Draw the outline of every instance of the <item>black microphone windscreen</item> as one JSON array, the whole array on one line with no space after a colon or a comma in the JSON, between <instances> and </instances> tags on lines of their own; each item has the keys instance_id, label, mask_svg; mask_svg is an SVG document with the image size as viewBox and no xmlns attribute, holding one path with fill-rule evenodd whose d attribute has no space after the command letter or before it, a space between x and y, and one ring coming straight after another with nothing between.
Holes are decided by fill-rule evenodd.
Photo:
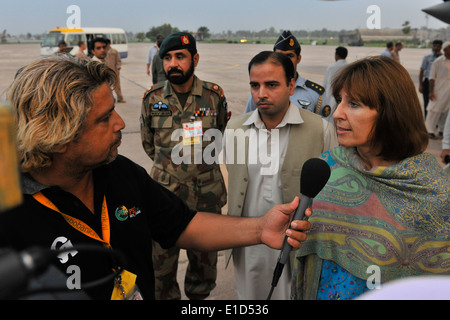
<instances>
[{"instance_id":1,"label":"black microphone windscreen","mask_svg":"<svg viewBox=\"0 0 450 320\"><path fill-rule=\"evenodd\" d=\"M318 158L313 158L306 161L303 166L301 175L300 184L300 192L304 195L313 198L320 192L327 182L330 176L331 172L329 165L325 161Z\"/></svg>"}]
</instances>

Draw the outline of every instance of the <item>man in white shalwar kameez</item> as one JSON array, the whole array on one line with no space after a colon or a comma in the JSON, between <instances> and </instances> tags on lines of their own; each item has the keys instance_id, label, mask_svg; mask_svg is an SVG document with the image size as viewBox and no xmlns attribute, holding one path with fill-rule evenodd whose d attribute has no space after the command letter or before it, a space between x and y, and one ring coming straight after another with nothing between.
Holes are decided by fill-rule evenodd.
<instances>
[{"instance_id":1,"label":"man in white shalwar kameez","mask_svg":"<svg viewBox=\"0 0 450 320\"><path fill-rule=\"evenodd\" d=\"M290 97L294 92L295 85L293 65L289 58L280 53L266 51L255 56L250 63L250 79L251 93L257 109L253 112L231 118L227 126L224 142L224 150L228 172L229 194L228 215L252 217L260 216L267 207L293 200L295 196L300 196L300 173L304 162L337 145L337 140L334 125L314 113L297 107L290 103ZM261 246L234 248L227 251L227 265L232 253L234 266L238 299L251 300L265 300L270 291L273 272L281 250L266 249ZM273 300L290 300L291 264L286 264L279 282L272 295ZM245 161L236 160L241 156Z\"/></svg>"},{"instance_id":2,"label":"man in white shalwar kameez","mask_svg":"<svg viewBox=\"0 0 450 320\"><path fill-rule=\"evenodd\" d=\"M434 61L431 70L429 79L430 81L430 101L427 108L426 126L431 138L437 138L436 131L441 135L444 130L445 122L450 106L450 41L443 44L443 52L445 53Z\"/></svg>"}]
</instances>

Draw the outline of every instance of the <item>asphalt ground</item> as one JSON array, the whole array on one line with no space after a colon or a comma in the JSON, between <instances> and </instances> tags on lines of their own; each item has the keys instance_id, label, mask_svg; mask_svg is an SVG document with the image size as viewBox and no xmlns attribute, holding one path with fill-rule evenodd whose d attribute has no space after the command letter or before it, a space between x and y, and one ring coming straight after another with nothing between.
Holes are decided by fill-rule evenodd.
<instances>
[{"instance_id":1,"label":"asphalt ground","mask_svg":"<svg viewBox=\"0 0 450 320\"><path fill-rule=\"evenodd\" d=\"M200 61L195 73L201 79L216 83L224 89L230 111L235 115L243 113L249 94L248 64L252 57L261 51L272 50L272 45L254 44L212 44L198 43L198 50L200 57ZM123 60L123 65L121 75L121 84L126 103L117 104L116 109L126 122L126 127L123 131L123 140L119 152L128 157L150 171L152 162L145 153L141 145L139 126L139 120L142 97L146 90L152 86L151 78L146 75L146 56L150 44L129 44L129 57ZM0 100L6 100L8 88L18 69L38 58L40 54L40 46L36 44L8 44L0 46ZM303 45L302 50L302 60L298 69L299 73L305 78L321 84L327 66L334 62L334 46L309 46ZM208 299L215 300L231 300L236 299L234 274L232 265L225 270L224 252L219 252L217 285ZM430 53L430 49L419 49L405 48L400 52L401 62L409 72L417 88L418 82L419 70L423 56ZM366 57L380 54L385 48L369 47L349 47L349 55L346 61L351 62ZM182 252L179 262L178 281L183 292L183 283L187 260L186 255ZM431 140L427 151L439 157L441 148L441 141ZM225 179L227 178L226 169L222 167ZM421 94L417 92L421 101ZM225 206L222 212L226 212Z\"/></svg>"}]
</instances>

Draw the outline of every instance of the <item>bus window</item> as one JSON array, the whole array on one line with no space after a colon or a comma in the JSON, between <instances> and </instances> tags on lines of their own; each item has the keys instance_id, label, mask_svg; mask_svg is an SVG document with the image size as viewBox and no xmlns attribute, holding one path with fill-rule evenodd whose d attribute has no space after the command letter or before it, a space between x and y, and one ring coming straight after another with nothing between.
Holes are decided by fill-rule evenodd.
<instances>
[{"instance_id":1,"label":"bus window","mask_svg":"<svg viewBox=\"0 0 450 320\"><path fill-rule=\"evenodd\" d=\"M75 47L73 46L78 46L79 42L81 41L86 42L85 36L81 34L68 34L66 38L66 42L68 46Z\"/></svg>"},{"instance_id":2,"label":"bus window","mask_svg":"<svg viewBox=\"0 0 450 320\"><path fill-rule=\"evenodd\" d=\"M117 28L89 28L79 29L57 28L48 31L41 44L41 55L46 56L54 54L58 49L58 43L63 40L67 42L68 47L72 49L71 54L76 54L79 42L84 41L88 47L88 56L91 54L92 40L97 37L110 39L113 47L118 50L122 59L126 58L128 55L128 46L126 34L123 29Z\"/></svg>"},{"instance_id":3,"label":"bus window","mask_svg":"<svg viewBox=\"0 0 450 320\"><path fill-rule=\"evenodd\" d=\"M111 40L112 44L127 44L126 39L124 34L111 34L112 38Z\"/></svg>"},{"instance_id":4,"label":"bus window","mask_svg":"<svg viewBox=\"0 0 450 320\"><path fill-rule=\"evenodd\" d=\"M65 36L64 34L58 33L48 33L47 35L46 33L41 44L41 47L58 47L59 42L64 40Z\"/></svg>"}]
</instances>

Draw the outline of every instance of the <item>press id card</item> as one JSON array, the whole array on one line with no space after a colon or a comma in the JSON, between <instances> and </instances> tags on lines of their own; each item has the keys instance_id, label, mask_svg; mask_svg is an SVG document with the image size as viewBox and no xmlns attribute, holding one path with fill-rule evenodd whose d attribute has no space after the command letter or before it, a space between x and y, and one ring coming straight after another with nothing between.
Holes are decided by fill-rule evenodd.
<instances>
[{"instance_id":1,"label":"press id card","mask_svg":"<svg viewBox=\"0 0 450 320\"><path fill-rule=\"evenodd\" d=\"M183 123L184 137L187 138L198 137L203 135L202 122L203 121L193 121L195 122Z\"/></svg>"},{"instance_id":2,"label":"press id card","mask_svg":"<svg viewBox=\"0 0 450 320\"><path fill-rule=\"evenodd\" d=\"M184 140L183 138L183 141L184 145L188 145L199 144L201 143L201 138L203 135L202 121L193 121L195 122L183 123Z\"/></svg>"}]
</instances>

